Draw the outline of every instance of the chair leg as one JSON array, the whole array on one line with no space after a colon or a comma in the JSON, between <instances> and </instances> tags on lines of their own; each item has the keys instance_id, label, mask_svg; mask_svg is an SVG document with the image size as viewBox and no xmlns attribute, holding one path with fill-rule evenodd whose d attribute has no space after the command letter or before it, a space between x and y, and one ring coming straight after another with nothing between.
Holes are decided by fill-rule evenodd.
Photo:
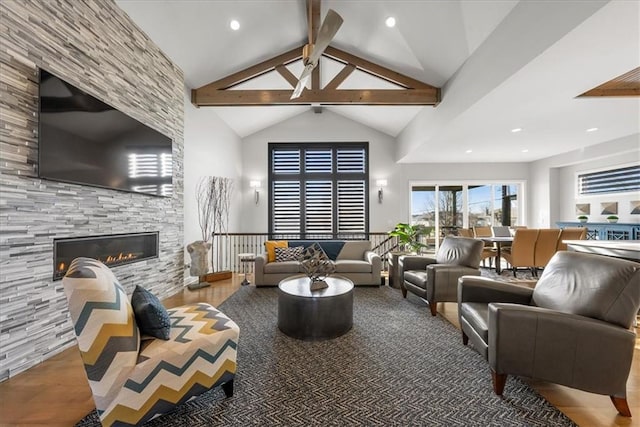
<instances>
[{"instance_id":1,"label":"chair leg","mask_svg":"<svg viewBox=\"0 0 640 427\"><path fill-rule=\"evenodd\" d=\"M463 331L462 333L462 337L463 345L467 346L466 345L468 344L469 338Z\"/></svg>"},{"instance_id":2,"label":"chair leg","mask_svg":"<svg viewBox=\"0 0 640 427\"><path fill-rule=\"evenodd\" d=\"M507 374L499 374L492 370L491 371L492 377L492 381L494 392L497 395L502 396L506 382L507 376Z\"/></svg>"},{"instance_id":3,"label":"chair leg","mask_svg":"<svg viewBox=\"0 0 640 427\"><path fill-rule=\"evenodd\" d=\"M227 398L232 397L233 395L234 381L233 379L229 381L228 381L221 386Z\"/></svg>"},{"instance_id":4,"label":"chair leg","mask_svg":"<svg viewBox=\"0 0 640 427\"><path fill-rule=\"evenodd\" d=\"M514 278L517 278L516 272L517 270L518 269L514 266L512 269Z\"/></svg>"},{"instance_id":5,"label":"chair leg","mask_svg":"<svg viewBox=\"0 0 640 427\"><path fill-rule=\"evenodd\" d=\"M610 396L610 398L615 407L621 416L630 417L632 416L626 398L622 398L618 397Z\"/></svg>"},{"instance_id":6,"label":"chair leg","mask_svg":"<svg viewBox=\"0 0 640 427\"><path fill-rule=\"evenodd\" d=\"M429 301L429 305L430 311L432 315L432 316L436 316L437 312L437 302L433 301Z\"/></svg>"}]
</instances>

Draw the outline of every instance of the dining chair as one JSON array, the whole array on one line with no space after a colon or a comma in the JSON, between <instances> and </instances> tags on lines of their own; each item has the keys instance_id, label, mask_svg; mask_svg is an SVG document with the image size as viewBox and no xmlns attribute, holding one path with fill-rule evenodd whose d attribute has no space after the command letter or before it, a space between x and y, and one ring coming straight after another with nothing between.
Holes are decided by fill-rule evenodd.
<instances>
[{"instance_id":1,"label":"dining chair","mask_svg":"<svg viewBox=\"0 0 640 427\"><path fill-rule=\"evenodd\" d=\"M533 270L535 266L535 248L539 230L537 229L517 229L514 238L513 242L510 248L506 248L501 252L501 256L511 265L514 277L517 277L516 272L518 267L525 267Z\"/></svg>"},{"instance_id":2,"label":"dining chair","mask_svg":"<svg viewBox=\"0 0 640 427\"><path fill-rule=\"evenodd\" d=\"M557 244L556 251L564 251L568 250L567 245L562 241L569 240L585 240L587 233L587 227L568 227L562 229L559 236Z\"/></svg>"},{"instance_id":3,"label":"dining chair","mask_svg":"<svg viewBox=\"0 0 640 427\"><path fill-rule=\"evenodd\" d=\"M540 229L535 243L534 264L533 274L537 276L537 269L543 269L555 253L560 235L560 229Z\"/></svg>"},{"instance_id":4,"label":"dining chair","mask_svg":"<svg viewBox=\"0 0 640 427\"><path fill-rule=\"evenodd\" d=\"M458 236L463 237L472 238L474 237L473 233L471 229L460 228L460 229L456 230L458 231Z\"/></svg>"},{"instance_id":5,"label":"dining chair","mask_svg":"<svg viewBox=\"0 0 640 427\"><path fill-rule=\"evenodd\" d=\"M493 259L495 258L497 253L496 249L493 244L489 242L485 242L481 257L483 267L485 267L485 259L489 258L489 266L491 269ZM491 227L473 227L473 237L477 238L488 237L492 237L492 232Z\"/></svg>"}]
</instances>

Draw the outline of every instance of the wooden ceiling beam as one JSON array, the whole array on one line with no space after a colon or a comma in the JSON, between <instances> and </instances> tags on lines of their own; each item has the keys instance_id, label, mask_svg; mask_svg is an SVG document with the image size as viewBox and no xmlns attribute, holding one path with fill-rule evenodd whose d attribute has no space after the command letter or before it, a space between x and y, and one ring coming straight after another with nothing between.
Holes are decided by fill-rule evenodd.
<instances>
[{"instance_id":1,"label":"wooden ceiling beam","mask_svg":"<svg viewBox=\"0 0 640 427\"><path fill-rule=\"evenodd\" d=\"M314 45L317 38L321 22L320 16L321 4L321 0L307 0L308 22L308 42L310 45ZM311 79L311 89L320 89L320 60L312 72Z\"/></svg>"},{"instance_id":2,"label":"wooden ceiling beam","mask_svg":"<svg viewBox=\"0 0 640 427\"><path fill-rule=\"evenodd\" d=\"M382 79L409 89L438 89L430 85L397 72L380 65L351 54L331 46L329 46L324 50L324 55L344 62L356 65L359 69Z\"/></svg>"},{"instance_id":3,"label":"wooden ceiling beam","mask_svg":"<svg viewBox=\"0 0 640 427\"><path fill-rule=\"evenodd\" d=\"M276 65L284 65L302 57L303 45L287 52L268 59L264 61L218 80L194 90L198 91L202 90L219 89L224 90L245 82L275 69Z\"/></svg>"},{"instance_id":4,"label":"wooden ceiling beam","mask_svg":"<svg viewBox=\"0 0 640 427\"><path fill-rule=\"evenodd\" d=\"M305 90L300 97L290 100L291 90L202 90L192 91L192 102L198 106L256 106L279 105L305 105L317 103L325 105L436 105L439 101L439 91L436 87L427 89L397 90L369 90L365 89L359 90Z\"/></svg>"},{"instance_id":5,"label":"wooden ceiling beam","mask_svg":"<svg viewBox=\"0 0 640 427\"><path fill-rule=\"evenodd\" d=\"M282 65L276 65L275 70L286 80L290 83L293 89L297 85L298 79L298 78L293 75L286 66Z\"/></svg>"},{"instance_id":6,"label":"wooden ceiling beam","mask_svg":"<svg viewBox=\"0 0 640 427\"><path fill-rule=\"evenodd\" d=\"M356 69L356 66L352 64L346 64L343 68L324 88L326 90L333 90L337 89L340 84Z\"/></svg>"},{"instance_id":7,"label":"wooden ceiling beam","mask_svg":"<svg viewBox=\"0 0 640 427\"><path fill-rule=\"evenodd\" d=\"M596 88L588 91L578 96L581 97L640 97L640 88L612 88L606 89L604 88L600 89Z\"/></svg>"},{"instance_id":8,"label":"wooden ceiling beam","mask_svg":"<svg viewBox=\"0 0 640 427\"><path fill-rule=\"evenodd\" d=\"M308 27L308 43L312 45L315 43L321 22L320 17L321 0L307 0Z\"/></svg>"}]
</instances>

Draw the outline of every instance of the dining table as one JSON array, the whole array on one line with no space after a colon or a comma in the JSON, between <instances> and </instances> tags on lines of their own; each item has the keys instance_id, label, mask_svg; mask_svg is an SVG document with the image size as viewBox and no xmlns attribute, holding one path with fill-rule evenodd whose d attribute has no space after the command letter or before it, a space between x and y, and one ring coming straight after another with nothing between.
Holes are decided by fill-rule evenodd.
<instances>
[{"instance_id":1,"label":"dining table","mask_svg":"<svg viewBox=\"0 0 640 427\"><path fill-rule=\"evenodd\" d=\"M514 239L513 236L507 237L488 236L486 237L479 237L482 241L492 243L496 246L496 257L495 268L497 274L501 274L501 247L505 244L512 244Z\"/></svg>"}]
</instances>

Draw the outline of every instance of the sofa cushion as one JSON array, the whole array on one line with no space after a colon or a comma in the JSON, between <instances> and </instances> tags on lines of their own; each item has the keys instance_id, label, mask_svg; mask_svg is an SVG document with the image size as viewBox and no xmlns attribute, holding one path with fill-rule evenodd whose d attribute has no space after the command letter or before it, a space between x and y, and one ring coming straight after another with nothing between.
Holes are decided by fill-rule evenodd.
<instances>
[{"instance_id":1,"label":"sofa cushion","mask_svg":"<svg viewBox=\"0 0 640 427\"><path fill-rule=\"evenodd\" d=\"M289 247L285 248L277 247L275 249L275 262L294 261L299 261L303 254L304 248L300 246L301 247Z\"/></svg>"},{"instance_id":2,"label":"sofa cushion","mask_svg":"<svg viewBox=\"0 0 640 427\"><path fill-rule=\"evenodd\" d=\"M371 249L371 242L367 240L365 241L347 241L338 255L336 259L339 260L364 260L365 258L364 254Z\"/></svg>"},{"instance_id":3,"label":"sofa cushion","mask_svg":"<svg viewBox=\"0 0 640 427\"><path fill-rule=\"evenodd\" d=\"M264 243L267 254L267 262L275 262L276 259L275 254L275 248L278 247L285 248L289 246L287 241L267 241Z\"/></svg>"},{"instance_id":4,"label":"sofa cushion","mask_svg":"<svg viewBox=\"0 0 640 427\"><path fill-rule=\"evenodd\" d=\"M372 265L367 261L353 260L338 260L334 262L335 268L336 273L371 273L372 269Z\"/></svg>"},{"instance_id":5,"label":"sofa cushion","mask_svg":"<svg viewBox=\"0 0 640 427\"><path fill-rule=\"evenodd\" d=\"M297 273L301 272L300 262L296 261L285 261L283 262L271 262L266 264L263 269L264 273Z\"/></svg>"},{"instance_id":6,"label":"sofa cushion","mask_svg":"<svg viewBox=\"0 0 640 427\"><path fill-rule=\"evenodd\" d=\"M428 276L427 270L410 270L404 272L404 280L405 280L421 288L426 289L426 285Z\"/></svg>"},{"instance_id":7,"label":"sofa cushion","mask_svg":"<svg viewBox=\"0 0 640 427\"><path fill-rule=\"evenodd\" d=\"M597 319L616 324L626 328L630 327L637 314L640 297L640 264L616 258L592 254L564 251L559 251L551 258L533 292L533 302L536 306Z\"/></svg>"},{"instance_id":8,"label":"sofa cushion","mask_svg":"<svg viewBox=\"0 0 640 427\"><path fill-rule=\"evenodd\" d=\"M157 340L146 341L140 352L138 364L128 373L126 385L119 393L115 400L117 404L110 407L113 415L105 414L102 425L144 425L146 421L168 410L173 406L171 402L184 402L212 387L233 379L237 368L237 347L239 335L239 327L224 314L208 304L200 303L173 308L168 310L173 325L169 341ZM119 422L111 423L114 418Z\"/></svg>"},{"instance_id":9,"label":"sofa cushion","mask_svg":"<svg viewBox=\"0 0 640 427\"><path fill-rule=\"evenodd\" d=\"M168 312L157 297L149 291L137 285L131 297L131 302L134 312L137 324L142 335L146 335L164 340L169 340L171 322Z\"/></svg>"},{"instance_id":10,"label":"sofa cushion","mask_svg":"<svg viewBox=\"0 0 640 427\"><path fill-rule=\"evenodd\" d=\"M473 328L480 336L486 344L488 341L488 304L484 303L474 303L467 302L460 304L460 314Z\"/></svg>"}]
</instances>

